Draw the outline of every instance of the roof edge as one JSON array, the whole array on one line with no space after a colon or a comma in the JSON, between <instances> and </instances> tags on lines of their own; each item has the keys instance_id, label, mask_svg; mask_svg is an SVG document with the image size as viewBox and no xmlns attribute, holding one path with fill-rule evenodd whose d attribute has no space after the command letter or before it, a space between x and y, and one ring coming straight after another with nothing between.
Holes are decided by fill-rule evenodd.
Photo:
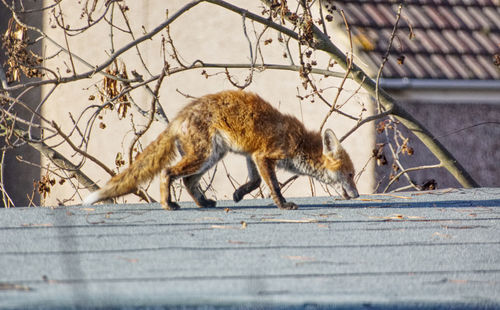
<instances>
[{"instance_id":1,"label":"roof edge","mask_svg":"<svg viewBox=\"0 0 500 310\"><path fill-rule=\"evenodd\" d=\"M381 87L387 90L408 90L412 89L417 90L462 90L460 91L468 90L472 91L483 90L496 91L500 92L500 80L459 80L437 79L414 79L410 78L392 79L387 79L381 78L379 84Z\"/></svg>"}]
</instances>

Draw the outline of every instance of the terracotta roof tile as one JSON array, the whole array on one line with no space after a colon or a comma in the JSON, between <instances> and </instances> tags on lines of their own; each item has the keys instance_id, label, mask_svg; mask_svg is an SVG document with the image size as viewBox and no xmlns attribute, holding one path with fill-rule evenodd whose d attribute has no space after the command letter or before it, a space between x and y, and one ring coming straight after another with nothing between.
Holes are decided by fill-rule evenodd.
<instances>
[{"instance_id":1,"label":"terracotta roof tile","mask_svg":"<svg viewBox=\"0 0 500 310\"><path fill-rule=\"evenodd\" d=\"M494 64L494 55L500 55L500 0L405 0L397 35L390 53L390 60L384 68L383 74L384 78L399 78L476 79L500 79L500 68ZM337 9L343 9L351 27L354 38L363 38L361 49L363 56L370 60L377 66L381 63L387 47L393 27L399 2L395 0L342 0L335 2ZM404 55L404 64L399 64L397 59ZM339 20L339 26L344 23Z\"/></svg>"}]
</instances>

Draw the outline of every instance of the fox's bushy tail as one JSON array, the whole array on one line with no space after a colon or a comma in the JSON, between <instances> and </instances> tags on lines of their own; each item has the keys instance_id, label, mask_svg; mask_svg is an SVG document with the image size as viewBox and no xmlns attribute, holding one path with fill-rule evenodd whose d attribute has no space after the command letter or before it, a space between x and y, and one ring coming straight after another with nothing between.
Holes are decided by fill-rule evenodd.
<instances>
[{"instance_id":1,"label":"fox's bushy tail","mask_svg":"<svg viewBox=\"0 0 500 310\"><path fill-rule=\"evenodd\" d=\"M92 193L83 200L83 205L89 205L104 200L116 197L133 192L137 189L138 185L151 179L176 158L176 154L175 137L169 132L171 128L167 128L156 140L149 145L145 149L126 170L112 177L104 187Z\"/></svg>"}]
</instances>

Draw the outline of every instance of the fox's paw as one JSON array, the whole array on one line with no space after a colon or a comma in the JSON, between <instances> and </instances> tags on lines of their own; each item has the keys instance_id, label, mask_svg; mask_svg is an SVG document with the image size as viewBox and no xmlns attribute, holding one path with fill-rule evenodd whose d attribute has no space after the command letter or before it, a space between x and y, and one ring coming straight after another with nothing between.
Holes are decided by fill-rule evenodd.
<instances>
[{"instance_id":1,"label":"fox's paw","mask_svg":"<svg viewBox=\"0 0 500 310\"><path fill-rule=\"evenodd\" d=\"M280 206L278 204L278 208L286 210L296 210L298 209L298 205L294 204L296 203L291 202L287 202L285 203Z\"/></svg>"},{"instance_id":2,"label":"fox's paw","mask_svg":"<svg viewBox=\"0 0 500 310\"><path fill-rule=\"evenodd\" d=\"M238 202L242 200L245 194L241 188L237 189L233 194L233 200L234 202Z\"/></svg>"},{"instance_id":3,"label":"fox's paw","mask_svg":"<svg viewBox=\"0 0 500 310\"><path fill-rule=\"evenodd\" d=\"M216 201L211 199L205 199L200 203L199 207L202 208L214 208L216 205Z\"/></svg>"},{"instance_id":4,"label":"fox's paw","mask_svg":"<svg viewBox=\"0 0 500 310\"><path fill-rule=\"evenodd\" d=\"M162 204L162 208L166 210L172 211L175 210L179 210L180 208L179 204L178 204L175 202L167 202L166 204Z\"/></svg>"}]
</instances>

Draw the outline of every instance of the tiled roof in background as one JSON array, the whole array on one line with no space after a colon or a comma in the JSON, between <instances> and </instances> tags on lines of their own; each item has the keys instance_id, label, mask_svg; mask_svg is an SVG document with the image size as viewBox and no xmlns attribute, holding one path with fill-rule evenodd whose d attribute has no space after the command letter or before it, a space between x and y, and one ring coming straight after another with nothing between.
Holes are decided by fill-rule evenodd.
<instances>
[{"instance_id":1,"label":"tiled roof in background","mask_svg":"<svg viewBox=\"0 0 500 310\"><path fill-rule=\"evenodd\" d=\"M406 0L403 7L397 36L394 40L390 58L384 67L383 78L451 79L500 79L500 0ZM398 7L400 1L376 0L371 1L355 0L345 0L343 1L334 1L336 8L344 10L354 40L361 49L362 57L366 57L378 67L386 51L394 24Z\"/></svg>"}]
</instances>

